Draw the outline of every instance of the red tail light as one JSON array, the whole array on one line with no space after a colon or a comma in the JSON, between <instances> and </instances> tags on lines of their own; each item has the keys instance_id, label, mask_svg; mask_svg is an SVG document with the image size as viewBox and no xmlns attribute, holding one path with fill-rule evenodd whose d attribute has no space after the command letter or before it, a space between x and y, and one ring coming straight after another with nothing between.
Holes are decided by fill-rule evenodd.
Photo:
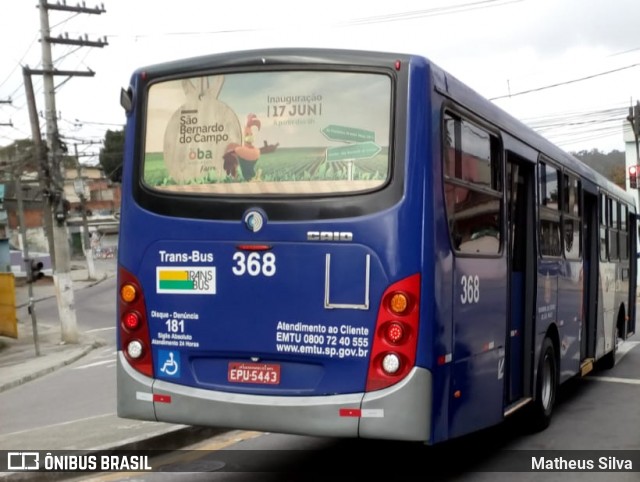
<instances>
[{"instance_id":1,"label":"red tail light","mask_svg":"<svg viewBox=\"0 0 640 482\"><path fill-rule=\"evenodd\" d=\"M125 313L122 322L124 328L130 331L136 330L140 324L140 316L136 312L130 311Z\"/></svg>"},{"instance_id":2,"label":"red tail light","mask_svg":"<svg viewBox=\"0 0 640 482\"><path fill-rule=\"evenodd\" d=\"M384 331L385 339L387 341L392 345L396 345L402 342L404 338L405 327L399 322L395 321L386 324Z\"/></svg>"},{"instance_id":3,"label":"red tail light","mask_svg":"<svg viewBox=\"0 0 640 482\"><path fill-rule=\"evenodd\" d=\"M366 391L378 390L394 384L406 376L415 364L419 317L420 275L416 274L392 284L385 292L379 309L373 341L366 386Z\"/></svg>"},{"instance_id":4,"label":"red tail light","mask_svg":"<svg viewBox=\"0 0 640 482\"><path fill-rule=\"evenodd\" d=\"M120 347L131 366L142 374L153 377L153 365L149 332L146 316L146 310L143 291L139 282L136 277L124 269L119 267L119 296L118 300L119 316L119 331Z\"/></svg>"}]
</instances>

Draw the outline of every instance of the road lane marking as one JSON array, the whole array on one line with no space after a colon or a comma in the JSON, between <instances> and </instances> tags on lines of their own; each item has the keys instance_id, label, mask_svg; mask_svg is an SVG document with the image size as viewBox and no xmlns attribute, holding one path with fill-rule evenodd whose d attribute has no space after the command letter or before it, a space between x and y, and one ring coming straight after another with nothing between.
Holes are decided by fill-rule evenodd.
<instances>
[{"instance_id":1,"label":"road lane marking","mask_svg":"<svg viewBox=\"0 0 640 482\"><path fill-rule=\"evenodd\" d=\"M116 327L114 326L115 327L98 328L86 331L85 333L93 333L103 331L111 330L115 330Z\"/></svg>"},{"instance_id":2,"label":"road lane marking","mask_svg":"<svg viewBox=\"0 0 640 482\"><path fill-rule=\"evenodd\" d=\"M112 348L114 347L106 347L104 348L98 352L98 356L101 357L109 356L113 356L117 355L117 351Z\"/></svg>"},{"instance_id":3,"label":"road lane marking","mask_svg":"<svg viewBox=\"0 0 640 482\"><path fill-rule=\"evenodd\" d=\"M616 364L619 363L622 358L630 351L637 346L640 345L640 341L624 341L617 347L616 354Z\"/></svg>"},{"instance_id":4,"label":"road lane marking","mask_svg":"<svg viewBox=\"0 0 640 482\"><path fill-rule=\"evenodd\" d=\"M635 385L640 385L640 379L633 379L617 377L597 376L593 376L591 377L586 377L585 380L591 380L608 382L615 383L619 383Z\"/></svg>"},{"instance_id":5,"label":"road lane marking","mask_svg":"<svg viewBox=\"0 0 640 482\"><path fill-rule=\"evenodd\" d=\"M74 370L90 368L91 367L113 363L113 360L103 360L99 361L83 365L77 367L73 367Z\"/></svg>"},{"instance_id":6,"label":"road lane marking","mask_svg":"<svg viewBox=\"0 0 640 482\"><path fill-rule=\"evenodd\" d=\"M619 364L624 356L628 354L632 349L639 345L640 345L640 341L622 341L616 348L616 356L615 365Z\"/></svg>"},{"instance_id":7,"label":"road lane marking","mask_svg":"<svg viewBox=\"0 0 640 482\"><path fill-rule=\"evenodd\" d=\"M88 421L101 418L117 416L114 412L100 415L92 416L54 424L37 427L5 434L0 434L0 438L31 432L37 430L48 428L68 425L80 422Z\"/></svg>"}]
</instances>

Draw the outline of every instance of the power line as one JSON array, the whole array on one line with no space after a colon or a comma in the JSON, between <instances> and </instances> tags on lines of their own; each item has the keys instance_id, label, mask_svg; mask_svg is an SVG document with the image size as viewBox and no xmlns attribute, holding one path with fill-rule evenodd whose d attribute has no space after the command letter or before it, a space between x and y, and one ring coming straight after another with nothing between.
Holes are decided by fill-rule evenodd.
<instances>
[{"instance_id":1,"label":"power line","mask_svg":"<svg viewBox=\"0 0 640 482\"><path fill-rule=\"evenodd\" d=\"M4 80L0 83L0 87L2 87L13 75L17 70L17 69L22 67L23 62L26 56L27 56L33 45L37 40L38 39L38 35L36 35L31 42L20 59L16 64L12 70Z\"/></svg>"},{"instance_id":2,"label":"power line","mask_svg":"<svg viewBox=\"0 0 640 482\"><path fill-rule=\"evenodd\" d=\"M599 110L550 114L528 119L522 119L524 123L560 146L581 143L592 140L602 139L615 136L622 136L622 126L628 111L628 107L613 107Z\"/></svg>"},{"instance_id":3,"label":"power line","mask_svg":"<svg viewBox=\"0 0 640 482\"><path fill-rule=\"evenodd\" d=\"M101 122L82 120L76 118L74 123L89 125L109 126L118 127L123 127L125 123L111 123ZM69 122L71 121L66 120Z\"/></svg>"},{"instance_id":4,"label":"power line","mask_svg":"<svg viewBox=\"0 0 640 482\"><path fill-rule=\"evenodd\" d=\"M417 19L421 18L462 13L474 10L497 7L524 1L525 0L484 0L443 7L437 7L429 9L411 11L360 18L347 21L340 25L360 25L391 22Z\"/></svg>"},{"instance_id":5,"label":"power line","mask_svg":"<svg viewBox=\"0 0 640 482\"><path fill-rule=\"evenodd\" d=\"M509 94L488 99L491 101L507 98L509 98L540 91L561 86L579 82L626 70L640 66L640 63L636 63L631 65L591 75L588 76L561 82L549 85Z\"/></svg>"},{"instance_id":6,"label":"power line","mask_svg":"<svg viewBox=\"0 0 640 482\"><path fill-rule=\"evenodd\" d=\"M56 24L50 26L50 29L53 29L65 24L66 23L70 21L74 18L80 15L80 14L81 13L77 12L72 15L63 20L62 20Z\"/></svg>"},{"instance_id":7,"label":"power line","mask_svg":"<svg viewBox=\"0 0 640 482\"><path fill-rule=\"evenodd\" d=\"M479 0L479 1L463 3L455 5L419 10L413 10L367 17L357 18L333 24L341 27L383 23L410 20L435 16L448 15L482 9L493 8L526 1L527 0ZM140 33L124 35L120 34L107 34L107 37L121 38L128 37L137 39L140 38L172 36L216 35L234 33L246 33L265 32L280 29L272 26L272 28L234 28L204 31L184 31L141 34Z\"/></svg>"},{"instance_id":8,"label":"power line","mask_svg":"<svg viewBox=\"0 0 640 482\"><path fill-rule=\"evenodd\" d=\"M628 53L639 51L640 51L640 47L637 47L633 48L618 52L616 52L610 55L611 57L620 55L624 55Z\"/></svg>"}]
</instances>

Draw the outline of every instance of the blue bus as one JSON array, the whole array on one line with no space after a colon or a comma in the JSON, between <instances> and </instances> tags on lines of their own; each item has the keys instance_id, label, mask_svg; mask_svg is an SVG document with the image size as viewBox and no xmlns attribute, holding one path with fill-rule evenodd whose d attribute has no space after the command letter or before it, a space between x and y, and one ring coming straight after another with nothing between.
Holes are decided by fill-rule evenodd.
<instances>
[{"instance_id":1,"label":"blue bus","mask_svg":"<svg viewBox=\"0 0 640 482\"><path fill-rule=\"evenodd\" d=\"M320 49L273 49L225 53L153 65L135 71L120 97L127 116L118 258L117 413L122 418L309 435L418 441L432 445L501 423L512 414L524 411L538 430L549 425L559 386L569 379L614 366L617 343L635 332L637 218L634 197L525 126L424 57L394 53Z\"/></svg>"}]
</instances>

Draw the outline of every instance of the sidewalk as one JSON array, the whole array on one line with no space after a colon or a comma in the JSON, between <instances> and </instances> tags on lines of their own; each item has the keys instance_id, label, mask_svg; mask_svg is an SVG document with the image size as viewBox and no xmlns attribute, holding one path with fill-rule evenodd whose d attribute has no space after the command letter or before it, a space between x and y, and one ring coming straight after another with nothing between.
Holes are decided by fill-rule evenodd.
<instances>
[{"instance_id":1,"label":"sidewalk","mask_svg":"<svg viewBox=\"0 0 640 482\"><path fill-rule=\"evenodd\" d=\"M0 435L0 450L58 450L71 449L97 451L159 449L179 448L215 434L222 431L189 426L119 419L114 413L99 417L9 434ZM27 312L28 298L28 285L16 279L16 305L19 318L18 325L18 339L0 337L0 396L6 391L43 376L72 363L107 343L93 334L80 333L80 342L76 344L61 344L60 326L57 315L50 312L45 314L39 301L55 297L55 289L51 277L45 277L33 286L37 324L40 356L36 356L31 317ZM96 279L88 279L85 260L75 260L71 262L74 293L116 276L116 260L96 260ZM24 480L24 473L0 473L0 480Z\"/></svg>"},{"instance_id":2,"label":"sidewalk","mask_svg":"<svg viewBox=\"0 0 640 482\"><path fill-rule=\"evenodd\" d=\"M105 344L99 338L87 336L81 333L79 344L65 344L61 342L60 324L42 320L43 314L38 302L55 296L55 288L51 277L46 277L33 284L33 294L37 324L38 341L40 356L36 356L32 320L27 310L29 299L28 286L22 278L16 278L16 304L18 320L18 339L0 337L0 392L7 390L44 375L64 366L74 362L94 349ZM114 260L95 260L95 279L89 279L85 260L73 260L71 264L71 274L74 292L116 276L116 264ZM53 313L47 313L47 317L50 321Z\"/></svg>"}]
</instances>

